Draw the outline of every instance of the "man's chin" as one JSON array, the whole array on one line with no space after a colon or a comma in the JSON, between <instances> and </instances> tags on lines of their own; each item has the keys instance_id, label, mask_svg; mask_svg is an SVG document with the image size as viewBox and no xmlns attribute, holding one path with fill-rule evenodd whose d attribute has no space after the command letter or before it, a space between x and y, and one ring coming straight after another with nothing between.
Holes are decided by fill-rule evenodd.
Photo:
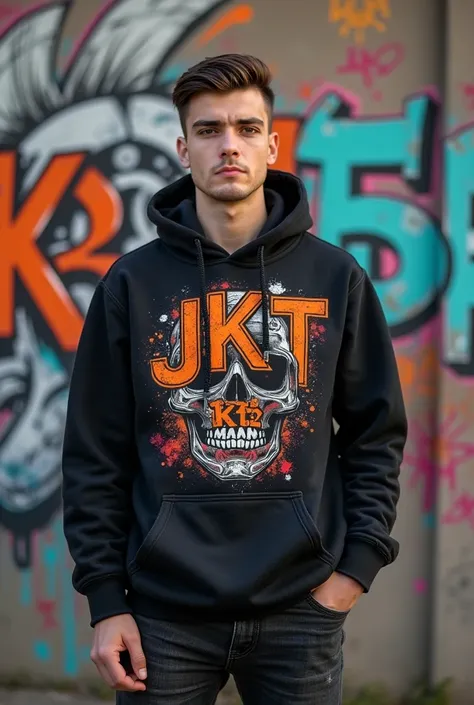
<instances>
[{"instance_id":1,"label":"man's chin","mask_svg":"<svg viewBox=\"0 0 474 705\"><path fill-rule=\"evenodd\" d=\"M222 187L210 189L207 195L218 201L225 202L235 202L247 199L253 193L253 189L243 188L233 184Z\"/></svg>"}]
</instances>

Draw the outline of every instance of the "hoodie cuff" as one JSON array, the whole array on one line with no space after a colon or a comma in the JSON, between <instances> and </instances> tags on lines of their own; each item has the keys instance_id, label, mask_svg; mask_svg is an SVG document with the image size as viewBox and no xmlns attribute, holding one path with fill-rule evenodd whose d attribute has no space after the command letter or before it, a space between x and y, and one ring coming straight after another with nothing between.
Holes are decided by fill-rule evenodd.
<instances>
[{"instance_id":1,"label":"hoodie cuff","mask_svg":"<svg viewBox=\"0 0 474 705\"><path fill-rule=\"evenodd\" d=\"M381 553L371 544L364 541L354 540L348 540L345 545L341 559L335 570L355 580L364 588L364 592L368 592L374 579L381 568L385 566L387 562Z\"/></svg>"},{"instance_id":2,"label":"hoodie cuff","mask_svg":"<svg viewBox=\"0 0 474 705\"><path fill-rule=\"evenodd\" d=\"M90 626L93 627L99 622L107 618L121 614L133 613L127 601L125 589L121 581L115 578L107 578L102 581L94 582L90 587L86 595L89 603L89 608L91 616Z\"/></svg>"}]
</instances>

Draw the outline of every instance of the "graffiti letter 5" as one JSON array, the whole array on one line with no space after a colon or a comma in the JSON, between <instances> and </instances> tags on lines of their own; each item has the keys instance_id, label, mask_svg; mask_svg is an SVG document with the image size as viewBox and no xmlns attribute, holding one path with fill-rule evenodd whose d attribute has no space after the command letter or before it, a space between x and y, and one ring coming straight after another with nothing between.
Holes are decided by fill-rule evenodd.
<instances>
[{"instance_id":1,"label":"graffiti letter 5","mask_svg":"<svg viewBox=\"0 0 474 705\"><path fill-rule=\"evenodd\" d=\"M446 299L445 331L444 340L444 357L447 364L460 375L474 376L474 356L473 352L474 334L474 242L473 238L474 226L474 151L473 147L474 127L470 125L451 134L446 142L445 162L446 168L445 193L447 233L452 250L454 276L452 278Z\"/></svg>"},{"instance_id":2,"label":"graffiti letter 5","mask_svg":"<svg viewBox=\"0 0 474 705\"><path fill-rule=\"evenodd\" d=\"M433 203L433 148L437 113L435 103L426 95L414 96L407 100L403 115L368 117L353 117L354 107L335 92L328 92L320 98L301 129L297 150L297 163L310 195L319 187L319 234L323 238L350 251L368 272L383 303L388 322L394 335L406 334L427 320L434 312L448 277L449 261L447 245L436 219L417 203L417 197L427 198ZM386 183L392 181L388 194Z\"/></svg>"}]
</instances>

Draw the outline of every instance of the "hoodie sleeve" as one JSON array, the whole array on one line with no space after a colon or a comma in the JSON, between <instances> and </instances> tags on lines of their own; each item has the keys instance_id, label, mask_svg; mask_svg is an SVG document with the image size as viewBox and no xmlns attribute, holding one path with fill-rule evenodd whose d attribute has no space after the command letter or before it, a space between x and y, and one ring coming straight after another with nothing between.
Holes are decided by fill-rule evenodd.
<instances>
[{"instance_id":1,"label":"hoodie sleeve","mask_svg":"<svg viewBox=\"0 0 474 705\"><path fill-rule=\"evenodd\" d=\"M64 532L74 564L73 585L78 592L87 596L91 615L91 626L105 618L131 611L127 605L125 575L126 546L131 514L132 474L136 464L133 434L134 422L134 402L131 379L128 328L125 309L102 281L94 293L83 328L76 355L71 379L62 456L64 521Z\"/></svg>"},{"instance_id":2,"label":"hoodie sleeve","mask_svg":"<svg viewBox=\"0 0 474 705\"><path fill-rule=\"evenodd\" d=\"M333 410L335 420L339 425L337 436L344 488L344 504L347 527L345 546L337 571L356 579L368 591L378 571L396 559L400 545L390 536L396 517L396 509L400 493L399 474L407 433L407 422L396 360L388 327L379 299L367 274L364 270L362 275L349 294L345 328L336 374Z\"/></svg>"}]
</instances>

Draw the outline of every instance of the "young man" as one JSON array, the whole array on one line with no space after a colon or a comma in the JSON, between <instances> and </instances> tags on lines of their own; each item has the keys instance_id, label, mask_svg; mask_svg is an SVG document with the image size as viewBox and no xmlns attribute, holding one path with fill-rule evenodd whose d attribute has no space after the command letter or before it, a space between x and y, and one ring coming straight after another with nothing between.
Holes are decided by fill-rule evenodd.
<instances>
[{"instance_id":1,"label":"young man","mask_svg":"<svg viewBox=\"0 0 474 705\"><path fill-rule=\"evenodd\" d=\"M177 82L173 96L184 131L176 147L181 162L191 173L154 195L148 211L160 238L120 258L98 285L85 322L72 377L63 457L65 534L75 563L74 587L88 598L94 635L92 658L105 682L118 691L117 703L211 705L232 672L245 705L335 705L341 702L343 624L349 612L381 568L396 559L399 544L391 537L399 494L398 478L407 427L396 362L383 312L367 274L350 254L306 232L312 226L303 184L293 175L269 169L277 159L278 135L271 131L273 99L268 68L259 59L236 54L207 59L189 70Z\"/></svg>"}]
</instances>

